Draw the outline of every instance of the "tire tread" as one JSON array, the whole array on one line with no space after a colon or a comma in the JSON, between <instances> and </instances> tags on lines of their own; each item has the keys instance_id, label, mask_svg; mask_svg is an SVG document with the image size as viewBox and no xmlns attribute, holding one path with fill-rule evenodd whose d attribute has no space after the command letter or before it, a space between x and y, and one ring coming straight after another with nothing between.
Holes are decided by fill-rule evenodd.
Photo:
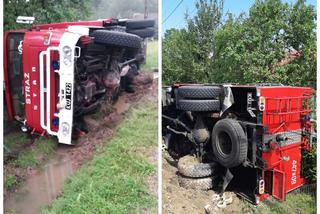
<instances>
[{"instance_id":1,"label":"tire tread","mask_svg":"<svg viewBox=\"0 0 320 214\"><path fill-rule=\"evenodd\" d=\"M142 40L139 36L136 35L123 32L115 31L101 30L97 30L92 33L92 35L94 38L95 43L100 43L104 44L117 46L121 46L138 49L141 48Z\"/></svg>"},{"instance_id":2,"label":"tire tread","mask_svg":"<svg viewBox=\"0 0 320 214\"><path fill-rule=\"evenodd\" d=\"M212 111L220 111L220 101L218 100L191 100L179 99L178 102L177 108L181 110L188 111L197 111L201 112Z\"/></svg>"},{"instance_id":3,"label":"tire tread","mask_svg":"<svg viewBox=\"0 0 320 214\"><path fill-rule=\"evenodd\" d=\"M204 99L218 99L221 94L221 88L218 86L182 86L178 88L178 93L180 97L185 98Z\"/></svg>"}]
</instances>

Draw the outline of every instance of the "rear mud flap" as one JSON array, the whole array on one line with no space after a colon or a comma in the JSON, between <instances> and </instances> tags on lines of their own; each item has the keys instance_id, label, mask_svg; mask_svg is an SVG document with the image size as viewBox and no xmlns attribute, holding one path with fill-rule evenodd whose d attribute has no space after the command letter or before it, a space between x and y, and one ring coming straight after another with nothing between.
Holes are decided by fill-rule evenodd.
<instances>
[{"instance_id":1,"label":"rear mud flap","mask_svg":"<svg viewBox=\"0 0 320 214\"><path fill-rule=\"evenodd\" d=\"M237 195L253 204L256 204L256 192L257 188L258 170L254 168L249 167L239 166L240 167L231 168L230 170L233 176L232 180L231 180L229 185L227 186L227 190L234 191Z\"/></svg>"},{"instance_id":2,"label":"rear mud flap","mask_svg":"<svg viewBox=\"0 0 320 214\"><path fill-rule=\"evenodd\" d=\"M272 196L279 200L284 201L285 199L286 194L285 191L285 173L281 171L275 169L273 172L273 181Z\"/></svg>"},{"instance_id":3,"label":"rear mud flap","mask_svg":"<svg viewBox=\"0 0 320 214\"><path fill-rule=\"evenodd\" d=\"M225 193L224 192L233 178L234 177L233 175L228 168L225 170L225 173L223 177L222 178L223 182L222 186L221 193Z\"/></svg>"}]
</instances>

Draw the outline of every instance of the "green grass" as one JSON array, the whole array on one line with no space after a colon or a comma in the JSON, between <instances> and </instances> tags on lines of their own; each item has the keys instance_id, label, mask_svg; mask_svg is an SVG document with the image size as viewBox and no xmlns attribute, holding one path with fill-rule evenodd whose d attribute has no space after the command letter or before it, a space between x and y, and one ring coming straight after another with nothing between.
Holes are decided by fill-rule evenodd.
<instances>
[{"instance_id":1,"label":"green grass","mask_svg":"<svg viewBox=\"0 0 320 214\"><path fill-rule=\"evenodd\" d=\"M7 175L6 177L5 175L4 184L6 188L13 188L18 182L16 176L12 175Z\"/></svg>"},{"instance_id":2,"label":"green grass","mask_svg":"<svg viewBox=\"0 0 320 214\"><path fill-rule=\"evenodd\" d=\"M36 167L39 163L36 157L36 156L35 152L31 149L28 149L22 152L18 155L17 159L13 160L12 162L15 167L27 168L30 167Z\"/></svg>"},{"instance_id":3,"label":"green grass","mask_svg":"<svg viewBox=\"0 0 320 214\"><path fill-rule=\"evenodd\" d=\"M42 137L35 141L35 147L34 149L36 154L39 155L44 155L49 156L53 154L54 154L55 150L57 147L57 140L52 137L48 138Z\"/></svg>"},{"instance_id":4,"label":"green grass","mask_svg":"<svg viewBox=\"0 0 320 214\"><path fill-rule=\"evenodd\" d=\"M154 41L149 41L147 44L147 51L146 64L142 67L145 69L149 69L158 68L158 41L156 40Z\"/></svg>"},{"instance_id":5,"label":"green grass","mask_svg":"<svg viewBox=\"0 0 320 214\"><path fill-rule=\"evenodd\" d=\"M17 148L15 147L20 147L24 144L26 144L30 142L31 140L29 138L28 134L27 134L20 132L15 132L4 136L4 144L7 148L12 149Z\"/></svg>"},{"instance_id":6,"label":"green grass","mask_svg":"<svg viewBox=\"0 0 320 214\"><path fill-rule=\"evenodd\" d=\"M261 204L254 208L253 207L251 213L268 214L279 214L277 213L286 214L315 214L316 212L316 201L314 197L308 194L302 193L289 193L286 197L286 201L282 202L277 200L273 198L268 199ZM244 210L248 212L248 208Z\"/></svg>"},{"instance_id":7,"label":"green grass","mask_svg":"<svg viewBox=\"0 0 320 214\"><path fill-rule=\"evenodd\" d=\"M137 213L144 209L148 209L155 210L156 204L156 196L150 194L145 182L147 177L156 170L154 166L148 162L145 151L152 146L156 146L157 142L157 108L156 103L146 103L129 113L129 117L121 125L117 131L116 137L105 145L98 149L94 158L83 166L72 176L67 180L64 186L62 195L54 201L52 205L41 210L41 213L73 213L77 214L86 213Z\"/></svg>"},{"instance_id":8,"label":"green grass","mask_svg":"<svg viewBox=\"0 0 320 214\"><path fill-rule=\"evenodd\" d=\"M53 138L49 138L41 137L35 141L32 147L25 148L24 151L20 152L17 157L16 159L12 160L12 162L13 166L18 167L25 168L32 167L36 167L40 165L40 161L38 159L39 156L45 156L47 157L53 154L57 145L56 141Z\"/></svg>"},{"instance_id":9,"label":"green grass","mask_svg":"<svg viewBox=\"0 0 320 214\"><path fill-rule=\"evenodd\" d=\"M262 209L265 211L261 213L275 214L278 213L289 214L296 213L311 214L316 213L316 204L314 198L312 198L312 196L305 194L301 193L299 194L288 194L285 202L279 202L274 200L266 201L266 206L267 204L268 209Z\"/></svg>"},{"instance_id":10,"label":"green grass","mask_svg":"<svg viewBox=\"0 0 320 214\"><path fill-rule=\"evenodd\" d=\"M8 148L15 153L17 153L15 158L9 160L5 167L12 168L24 169L31 168L36 168L40 166L42 161L45 160L54 153L57 146L57 142L52 138L41 137L37 139L32 143L32 139L30 139L28 134L22 133L12 133L4 137L4 142L7 147ZM11 189L18 185L21 181L21 179L18 179L15 175L9 174L10 169L9 171L5 171L5 177L4 186L9 189Z\"/></svg>"}]
</instances>

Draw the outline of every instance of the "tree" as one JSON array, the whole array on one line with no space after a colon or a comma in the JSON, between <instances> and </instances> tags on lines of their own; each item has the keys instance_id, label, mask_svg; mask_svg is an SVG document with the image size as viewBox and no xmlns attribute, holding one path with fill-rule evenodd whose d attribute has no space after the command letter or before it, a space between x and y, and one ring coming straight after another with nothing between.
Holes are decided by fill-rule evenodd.
<instances>
[{"instance_id":1,"label":"tree","mask_svg":"<svg viewBox=\"0 0 320 214\"><path fill-rule=\"evenodd\" d=\"M110 1L92 0L94 1L93 8L95 12L91 15L90 19L108 18L112 17L113 18L132 18L135 13L139 13L143 14L144 13L145 5L145 0L108 0ZM156 0L149 0L147 1L148 11L150 13L157 13L158 11L158 1Z\"/></svg>"},{"instance_id":2,"label":"tree","mask_svg":"<svg viewBox=\"0 0 320 214\"><path fill-rule=\"evenodd\" d=\"M316 13L314 7L306 4L304 0L299 0L294 4L290 5L279 0L256 0L253 6L251 7L248 15L242 14L236 17L231 14L226 14L223 16L225 20L222 23L222 2L209 2L210 4L221 5L215 7L206 4L199 0L198 14L195 17L187 19L188 24L186 31L189 35L184 38L190 37L193 45L188 50L194 58L187 61L192 62L196 60L198 66L197 71L190 80L174 78L178 82L210 82L223 83L227 82L242 83L256 83L265 82L280 83L301 86L309 86L316 87L316 45L315 41L316 35ZM177 45L170 35L165 37L164 42L164 49L163 58L167 58L171 70L178 70L180 65L172 62L176 58L170 55L166 56L167 53L173 53L165 50ZM163 65L164 82L169 84L172 79L171 74L167 69L168 65ZM187 46L179 42L180 46L176 47L176 53ZM187 70L181 70L182 72L190 72ZM208 53L210 53L212 58L208 57ZM207 17L200 20L199 17ZM186 76L181 73L180 77ZM217 8L216 10L207 8ZM208 24L208 19L212 22ZM197 66L189 66L193 68Z\"/></svg>"},{"instance_id":3,"label":"tree","mask_svg":"<svg viewBox=\"0 0 320 214\"><path fill-rule=\"evenodd\" d=\"M87 18L90 13L89 5L90 1L82 0L28 0L30 1L22 0L4 0L4 30L22 28L26 26L16 23L16 18L19 16L33 16L37 19L35 23L47 23L67 21L83 20L83 19Z\"/></svg>"},{"instance_id":4,"label":"tree","mask_svg":"<svg viewBox=\"0 0 320 214\"><path fill-rule=\"evenodd\" d=\"M180 30L170 29L165 35L163 42L163 79L165 83L169 84L173 81L178 81L190 83L195 82L207 82L213 79L212 71L207 68L211 67L215 44L214 35L220 27L222 23L222 15L223 1L213 0L208 1L204 0L200 0L195 4L198 11L196 16L192 18L186 13L187 28Z\"/></svg>"}]
</instances>

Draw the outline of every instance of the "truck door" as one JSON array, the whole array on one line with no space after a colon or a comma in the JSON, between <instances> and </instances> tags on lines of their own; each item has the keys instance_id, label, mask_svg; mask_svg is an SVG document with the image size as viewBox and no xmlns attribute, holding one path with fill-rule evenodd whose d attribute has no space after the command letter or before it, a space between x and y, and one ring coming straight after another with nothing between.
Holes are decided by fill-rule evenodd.
<instances>
[{"instance_id":1,"label":"truck door","mask_svg":"<svg viewBox=\"0 0 320 214\"><path fill-rule=\"evenodd\" d=\"M4 47L4 81L6 104L9 118L12 119L16 116L24 117L24 100L23 77L22 54L22 44L24 37L24 32L10 32L5 34Z\"/></svg>"}]
</instances>

